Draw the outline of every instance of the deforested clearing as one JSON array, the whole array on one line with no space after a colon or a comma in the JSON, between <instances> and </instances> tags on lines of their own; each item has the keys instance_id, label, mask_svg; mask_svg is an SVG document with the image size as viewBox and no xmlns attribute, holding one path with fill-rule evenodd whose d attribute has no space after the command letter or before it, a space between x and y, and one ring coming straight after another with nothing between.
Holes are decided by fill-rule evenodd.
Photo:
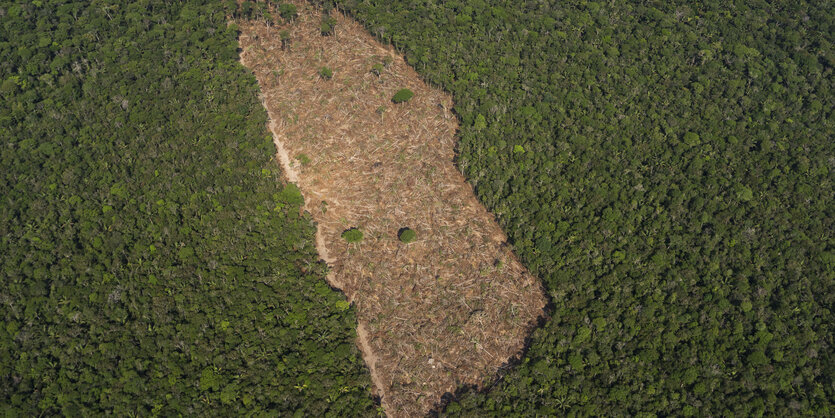
<instances>
[{"instance_id":1,"label":"deforested clearing","mask_svg":"<svg viewBox=\"0 0 835 418\"><path fill-rule=\"evenodd\" d=\"M498 369L520 353L525 339L547 303L538 280L527 272L512 253L499 226L479 202L453 161L458 121L451 111L452 101L448 94L426 85L394 50L379 43L358 24L334 10L330 14L336 21L331 35L323 36L321 11L298 1L299 17L282 25L256 20L239 22L242 62L256 74L287 177L297 183L305 198L305 207L318 225L317 241L320 253L332 269L328 279L355 304L363 340L359 344L373 374L376 392L389 416L423 415L440 403L443 395L463 385L478 385L495 375ZM414 93L406 102L394 103L393 96L405 88ZM402 242L397 234L406 227L416 232L412 242ZM342 233L355 228L360 232L345 240ZM321 74L324 67L332 72L326 77Z\"/></svg>"}]
</instances>

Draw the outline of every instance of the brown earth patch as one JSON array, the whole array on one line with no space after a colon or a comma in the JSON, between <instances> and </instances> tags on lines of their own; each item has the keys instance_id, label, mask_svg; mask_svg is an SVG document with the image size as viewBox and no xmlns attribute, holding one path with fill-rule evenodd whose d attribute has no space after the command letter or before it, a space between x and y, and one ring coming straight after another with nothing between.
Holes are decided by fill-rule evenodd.
<instances>
[{"instance_id":1,"label":"brown earth patch","mask_svg":"<svg viewBox=\"0 0 835 418\"><path fill-rule=\"evenodd\" d=\"M306 207L318 224L317 247L331 269L328 280L356 305L358 318L358 344L371 370L376 392L389 416L410 416L427 413L441 401L442 395L462 385L479 385L522 349L524 341L546 303L539 281L528 273L505 244L506 238L493 218L476 199L471 187L453 163L457 124L450 95L426 85L393 49L380 44L353 20L333 11L337 25L333 36L320 35L320 12L306 3L296 2L300 15L295 22L281 26L254 21L240 22L241 61L254 72L260 85L281 161L289 180L297 182L306 199ZM340 234L353 226L364 232L363 241L349 245ZM405 226L417 231L417 241L406 245L398 241L398 231ZM407 103L393 104L390 98L402 88L410 88L416 95ZM385 57L393 59L378 77L370 70ZM325 81L317 73L323 65L333 69L333 78ZM282 49L279 31L290 31L290 48Z\"/></svg>"}]
</instances>

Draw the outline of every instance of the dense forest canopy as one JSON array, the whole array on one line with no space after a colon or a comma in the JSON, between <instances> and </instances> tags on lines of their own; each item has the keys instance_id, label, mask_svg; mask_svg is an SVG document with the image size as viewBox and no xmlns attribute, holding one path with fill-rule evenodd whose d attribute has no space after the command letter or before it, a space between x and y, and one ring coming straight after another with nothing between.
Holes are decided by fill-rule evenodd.
<instances>
[{"instance_id":1,"label":"dense forest canopy","mask_svg":"<svg viewBox=\"0 0 835 418\"><path fill-rule=\"evenodd\" d=\"M458 163L484 204L496 214L522 261L543 280L553 302L548 323L536 332L521 363L481 390L464 390L444 411L450 415L833 415L835 393L832 320L835 291L833 73L833 4L830 0L779 2L741 0L616 2L525 0L339 0L315 3L346 9L382 40L393 43L427 80L453 93L461 125ZM0 411L8 414L229 415L266 412L350 415L375 413L367 375L354 345L355 314L343 297L326 286L313 245L310 218L298 215L302 198L295 186L276 187L277 172L255 81L237 62L236 28L227 24L237 2L0 0L0 257ZM258 18L293 18L286 6L279 15Z\"/></svg>"},{"instance_id":2,"label":"dense forest canopy","mask_svg":"<svg viewBox=\"0 0 835 418\"><path fill-rule=\"evenodd\" d=\"M550 321L536 333L522 364L484 392L469 391L448 407L447 414L691 415L832 415L835 396L832 311L835 298L835 254L833 184L835 167L833 69L833 4L829 1L648 1L644 2L431 0L338 0L338 4L362 21L372 33L398 47L428 80L452 92L462 121L459 163L485 205L496 214L524 263L544 280L554 304Z\"/></svg>"},{"instance_id":3,"label":"dense forest canopy","mask_svg":"<svg viewBox=\"0 0 835 418\"><path fill-rule=\"evenodd\" d=\"M236 27L227 25L229 11L218 1L0 1L0 139L0 407L1 415L142 416L281 414L296 412L312 416L374 414L376 407L369 394L370 379L354 344L355 315L343 296L326 286L324 271L313 246L313 225L298 213L302 198L295 186L278 187L274 150L254 78L238 62Z\"/></svg>"}]
</instances>

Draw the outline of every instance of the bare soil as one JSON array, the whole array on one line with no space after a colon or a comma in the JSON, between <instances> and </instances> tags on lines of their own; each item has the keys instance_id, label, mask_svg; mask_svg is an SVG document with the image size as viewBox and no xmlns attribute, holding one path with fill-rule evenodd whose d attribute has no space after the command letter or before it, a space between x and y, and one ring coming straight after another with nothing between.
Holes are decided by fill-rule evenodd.
<instances>
[{"instance_id":1,"label":"bare soil","mask_svg":"<svg viewBox=\"0 0 835 418\"><path fill-rule=\"evenodd\" d=\"M301 16L294 22L283 26L256 21L240 22L241 60L258 78L281 163L289 181L296 182L305 196L306 208L318 224L317 248L331 269L328 280L343 291L358 310L358 345L371 372L375 390L389 416L424 415L439 403L443 395L463 385L480 385L520 351L546 302L540 283L514 257L499 226L474 196L472 189L453 163L457 126L450 95L426 85L392 48L381 45L357 23L339 13L331 12L337 22L334 36L320 35L321 13L305 2L296 2ZM340 237L343 231L356 227L364 232L364 240L351 244ZM405 226L417 231L417 241L406 245L398 241L398 231ZM410 88L416 95L406 103L392 104L391 97L402 88ZM392 60L379 76L370 71L387 56ZM333 69L333 78L325 81L317 73L323 65ZM290 31L290 47L282 49L280 30Z\"/></svg>"}]
</instances>

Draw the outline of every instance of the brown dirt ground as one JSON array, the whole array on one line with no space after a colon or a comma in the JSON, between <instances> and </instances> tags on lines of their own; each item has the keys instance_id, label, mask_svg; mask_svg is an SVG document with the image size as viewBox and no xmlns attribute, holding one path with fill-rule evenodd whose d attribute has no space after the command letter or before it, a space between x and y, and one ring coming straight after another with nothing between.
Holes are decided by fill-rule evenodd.
<instances>
[{"instance_id":1,"label":"brown dirt ground","mask_svg":"<svg viewBox=\"0 0 835 418\"><path fill-rule=\"evenodd\" d=\"M458 120L452 113L452 97L426 85L393 49L381 45L356 22L334 11L337 24L333 37L319 34L320 13L305 2L296 2L301 16L293 24L268 26L258 21L240 22L241 60L256 76L271 120L270 124L288 180L296 182L306 198L306 208L318 223L317 242L321 256L332 269L327 279L356 305L358 318L358 344L372 373L375 390L389 416L424 415L440 402L442 395L462 385L478 385L495 374L499 367L518 354L546 303L540 283L514 257L499 226L474 196L472 189L453 162ZM364 241L349 245L340 234L354 226L364 231ZM416 95L408 103L394 105L390 98L401 88L410 88ZM407 245L398 241L398 229L407 227L417 231L417 241ZM386 55L394 60L378 77L369 70ZM279 30L288 29L292 38L290 48L282 51ZM325 81L317 75L322 65L333 69L333 78ZM311 161L301 165L298 157L304 153Z\"/></svg>"}]
</instances>

